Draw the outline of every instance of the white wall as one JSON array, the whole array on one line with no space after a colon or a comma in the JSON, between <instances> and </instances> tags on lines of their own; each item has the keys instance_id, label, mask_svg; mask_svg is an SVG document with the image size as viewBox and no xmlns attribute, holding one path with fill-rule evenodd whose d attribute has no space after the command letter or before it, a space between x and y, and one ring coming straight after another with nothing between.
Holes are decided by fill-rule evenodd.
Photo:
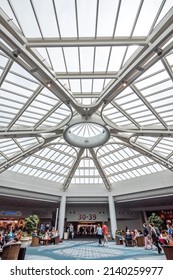
<instances>
[{"instance_id":1,"label":"white wall","mask_svg":"<svg viewBox=\"0 0 173 280\"><path fill-rule=\"evenodd\" d=\"M88 201L90 201L89 197L98 196L102 197L106 197L112 194L114 197L122 195L127 195L135 193L144 192L143 195L147 194L147 190L158 190L167 187L173 186L173 172L166 170L164 171L145 176L143 176L128 180L115 183L109 192L104 185L99 185L90 184L78 185L70 185L66 192L66 197L88 197ZM64 192L62 185L55 182L48 181L41 179L29 176L8 171L4 171L0 176L0 182L1 186L4 186L14 190L14 191L19 190L34 192L38 194L46 194L54 196L62 196ZM11 192L8 189L7 192ZM1 194L1 187L0 192Z\"/></svg>"}]
</instances>

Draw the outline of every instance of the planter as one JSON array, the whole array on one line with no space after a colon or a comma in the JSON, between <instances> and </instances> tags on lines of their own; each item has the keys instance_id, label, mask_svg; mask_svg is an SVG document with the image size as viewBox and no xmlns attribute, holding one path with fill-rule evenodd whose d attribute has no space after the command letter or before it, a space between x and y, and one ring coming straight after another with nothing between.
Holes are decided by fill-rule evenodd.
<instances>
[{"instance_id":1,"label":"planter","mask_svg":"<svg viewBox=\"0 0 173 280\"><path fill-rule=\"evenodd\" d=\"M162 248L166 257L167 260L173 260L173 246L171 245L162 245Z\"/></svg>"},{"instance_id":2,"label":"planter","mask_svg":"<svg viewBox=\"0 0 173 280\"><path fill-rule=\"evenodd\" d=\"M31 243L32 238L30 237L22 237L20 241L22 242L22 246L26 246L26 247L30 245Z\"/></svg>"}]
</instances>

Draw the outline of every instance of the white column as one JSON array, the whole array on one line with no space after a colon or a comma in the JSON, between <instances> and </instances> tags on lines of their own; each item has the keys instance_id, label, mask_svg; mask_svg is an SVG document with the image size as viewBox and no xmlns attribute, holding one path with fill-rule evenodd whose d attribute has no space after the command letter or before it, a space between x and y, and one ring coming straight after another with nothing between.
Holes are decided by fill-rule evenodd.
<instances>
[{"instance_id":1,"label":"white column","mask_svg":"<svg viewBox=\"0 0 173 280\"><path fill-rule=\"evenodd\" d=\"M114 239L115 237L115 232L117 228L117 224L115 205L114 200L112 195L110 195L108 196L109 208L110 221L111 227L111 234Z\"/></svg>"},{"instance_id":2,"label":"white column","mask_svg":"<svg viewBox=\"0 0 173 280\"><path fill-rule=\"evenodd\" d=\"M57 226L58 216L59 209L57 207L56 211L55 224L55 230L57 230Z\"/></svg>"},{"instance_id":3,"label":"white column","mask_svg":"<svg viewBox=\"0 0 173 280\"><path fill-rule=\"evenodd\" d=\"M144 222L146 223L147 226L147 218L146 211L143 211Z\"/></svg>"},{"instance_id":4,"label":"white column","mask_svg":"<svg viewBox=\"0 0 173 280\"><path fill-rule=\"evenodd\" d=\"M63 195L61 198L61 200L59 212L59 218L58 227L60 238L63 238L64 230L65 213L66 207L66 195Z\"/></svg>"}]
</instances>

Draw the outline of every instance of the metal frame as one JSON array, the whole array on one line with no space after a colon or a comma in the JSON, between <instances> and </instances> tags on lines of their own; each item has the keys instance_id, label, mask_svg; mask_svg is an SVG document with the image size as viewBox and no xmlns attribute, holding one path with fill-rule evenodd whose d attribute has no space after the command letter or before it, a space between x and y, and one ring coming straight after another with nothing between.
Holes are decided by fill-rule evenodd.
<instances>
[{"instance_id":1,"label":"metal frame","mask_svg":"<svg viewBox=\"0 0 173 280\"><path fill-rule=\"evenodd\" d=\"M75 1L76 15L77 38L65 38L61 37L60 26L57 17L54 0L53 2L56 22L60 37L57 38L25 38L20 21L14 11L15 17L22 31L17 30L15 26L0 8L1 35L2 39L0 43L0 48L8 58L8 62L3 70L0 80L0 86L4 83L8 74L11 70L12 65L16 63L29 73L38 84L36 89L28 100L11 120L6 129L0 128L0 139L12 139L21 151L20 153L9 158L6 154L1 151L0 153L4 160L0 165L0 172L4 171L27 157L48 146L56 139L62 139L63 131L64 127L69 124L76 114L87 120L89 117L97 115L104 124L110 128L111 136L121 140L121 144L137 151L172 171L173 171L172 152L167 158L157 154L153 150L159 143L163 137L173 137L173 128L168 125L147 100L136 86L135 81L141 76L158 61L162 61L164 67L173 82L173 73L171 65L167 61L166 56L173 48L173 7L164 17L154 30L153 29L162 9L164 5L164 0L155 18L148 36L133 36L133 32L135 28L142 6L143 1L141 1L131 32L131 36L115 36L117 21L115 21L113 36L107 37L83 38L79 36L79 30L77 12L78 7ZM156 118L161 126L143 127L115 101L124 90L123 81L127 81L130 88ZM19 120L22 115L36 99L44 89L47 87L58 99L52 108L31 128L18 126L15 130L13 126ZM109 57L106 71L101 71L81 72L80 51L80 47L94 47L93 66L93 70L95 63L96 47L110 47ZM100 79L112 79L100 93L73 93L62 84L63 79L68 81L79 79L92 79L92 88L93 86L93 80ZM125 52L120 69L119 71L108 71L108 66L111 53L112 47L117 46L133 46L138 45L139 47L130 59L124 64L123 64L127 50ZM56 48L54 47L62 48L63 55L66 67L66 73L62 73L53 71L50 66L52 63L47 48ZM79 72L68 72L64 51L64 47L75 47L78 49L79 63ZM105 115L106 108L110 104L132 123L136 129L115 125L117 124ZM59 124L51 128L43 127L40 129L41 125L64 104L68 107L69 113ZM89 149L92 158L107 189L111 190L111 184L106 173L105 173L97 155L99 149ZM83 155L85 149L80 149L77 153L77 158L73 162L71 169L63 182L63 190L67 190ZM32 137L38 139L38 144L24 150L17 140L24 137ZM144 146L138 144L138 136L153 137L157 138L151 151ZM42 58L34 48L44 48L47 52L49 59L50 65L45 61ZM82 98L95 99L95 102L86 105L77 103L77 98ZM41 35L42 33L33 3L31 2L32 8L34 12ZM160 55L155 54L158 48L163 49ZM118 17L121 4L119 3L117 14ZM98 20L98 6L97 8L96 21ZM19 55L13 55L17 49ZM52 83L49 89L48 82ZM82 83L80 80L80 88L82 88ZM10 84L16 86L16 84Z\"/></svg>"}]
</instances>

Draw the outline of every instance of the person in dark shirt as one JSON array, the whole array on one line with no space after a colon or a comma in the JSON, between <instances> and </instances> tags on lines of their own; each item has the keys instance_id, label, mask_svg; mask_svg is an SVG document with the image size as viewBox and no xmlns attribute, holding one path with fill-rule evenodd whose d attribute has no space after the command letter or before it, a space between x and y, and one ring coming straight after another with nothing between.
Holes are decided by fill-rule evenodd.
<instances>
[{"instance_id":1,"label":"person in dark shirt","mask_svg":"<svg viewBox=\"0 0 173 280\"><path fill-rule=\"evenodd\" d=\"M158 229L158 228L155 227L153 223L150 223L149 225L151 233L152 241L153 239L153 244L157 247L159 255L161 253L162 249L160 245L159 240L160 233Z\"/></svg>"}]
</instances>

